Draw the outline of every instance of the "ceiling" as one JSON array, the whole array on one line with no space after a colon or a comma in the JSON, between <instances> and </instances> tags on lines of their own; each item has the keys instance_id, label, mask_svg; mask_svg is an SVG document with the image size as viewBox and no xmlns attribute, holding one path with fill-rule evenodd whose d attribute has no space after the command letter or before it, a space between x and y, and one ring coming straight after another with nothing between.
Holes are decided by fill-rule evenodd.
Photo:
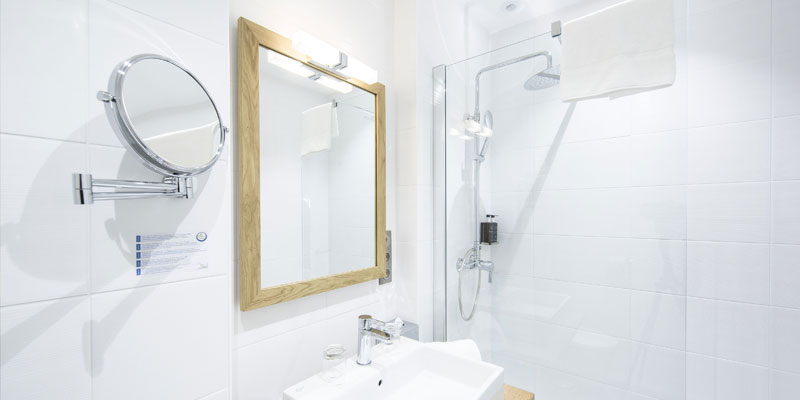
<instances>
[{"instance_id":1,"label":"ceiling","mask_svg":"<svg viewBox=\"0 0 800 400\"><path fill-rule=\"evenodd\" d=\"M561 9L578 5L591 3L599 0L469 0L465 5L469 11L471 19L486 29L490 34L555 12Z\"/></svg>"}]
</instances>

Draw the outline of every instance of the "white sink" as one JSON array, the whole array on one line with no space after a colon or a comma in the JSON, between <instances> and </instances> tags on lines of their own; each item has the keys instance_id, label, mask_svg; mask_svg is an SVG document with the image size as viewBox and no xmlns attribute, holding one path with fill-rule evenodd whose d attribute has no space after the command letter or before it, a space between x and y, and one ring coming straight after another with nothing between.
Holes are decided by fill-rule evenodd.
<instances>
[{"instance_id":1,"label":"white sink","mask_svg":"<svg viewBox=\"0 0 800 400\"><path fill-rule=\"evenodd\" d=\"M316 375L286 389L283 394L283 400L425 400L429 399L444 400L503 400L503 368L480 360L475 343L443 343L425 344L403 337L390 346L381 344L374 347L372 364L367 366L357 365L352 357L342 367L346 374L336 383L330 383Z\"/></svg>"}]
</instances>

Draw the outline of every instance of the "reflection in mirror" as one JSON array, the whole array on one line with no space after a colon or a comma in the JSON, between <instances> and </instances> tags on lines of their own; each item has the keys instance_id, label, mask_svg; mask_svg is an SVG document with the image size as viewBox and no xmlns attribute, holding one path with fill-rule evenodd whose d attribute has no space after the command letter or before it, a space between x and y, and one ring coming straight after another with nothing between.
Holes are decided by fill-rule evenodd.
<instances>
[{"instance_id":1,"label":"reflection in mirror","mask_svg":"<svg viewBox=\"0 0 800 400\"><path fill-rule=\"evenodd\" d=\"M376 132L374 95L350 84L319 73L305 65L261 46L259 52L261 246L261 287L268 287L377 266L375 251L375 142Z\"/></svg>"},{"instance_id":2,"label":"reflection in mirror","mask_svg":"<svg viewBox=\"0 0 800 400\"><path fill-rule=\"evenodd\" d=\"M144 59L137 62L126 72L122 87L122 97L127 115L135 133L142 142L146 146L159 157L173 164L186 169L198 168L212 161L218 153L221 139L220 121L215 107L209 96L193 77L181 69L170 63L159 59Z\"/></svg>"}]
</instances>

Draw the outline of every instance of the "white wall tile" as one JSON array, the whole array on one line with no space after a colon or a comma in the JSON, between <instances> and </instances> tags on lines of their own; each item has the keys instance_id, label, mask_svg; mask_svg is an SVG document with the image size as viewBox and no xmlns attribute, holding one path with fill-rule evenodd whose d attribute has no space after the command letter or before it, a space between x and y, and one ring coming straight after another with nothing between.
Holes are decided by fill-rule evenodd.
<instances>
[{"instance_id":1,"label":"white wall tile","mask_svg":"<svg viewBox=\"0 0 800 400\"><path fill-rule=\"evenodd\" d=\"M688 283L687 287L688 295L698 297L754 303L768 305L770 296L770 254L769 245L761 244L710 242L688 242Z\"/></svg>"},{"instance_id":2,"label":"white wall tile","mask_svg":"<svg viewBox=\"0 0 800 400\"><path fill-rule=\"evenodd\" d=\"M4 134L0 134L0 222L3 242L0 248L0 304L4 305L78 295L88 291L88 208L72 204L71 173L86 172L86 157L83 144Z\"/></svg>"},{"instance_id":3,"label":"white wall tile","mask_svg":"<svg viewBox=\"0 0 800 400\"><path fill-rule=\"evenodd\" d=\"M724 65L749 60L768 60L770 56L770 48L764 43L770 43L770 29L754 30L741 29L744 25L768 27L771 22L771 0L689 0L688 5L688 24L687 28L688 44L688 61L690 72L702 69L711 69ZM694 77L690 76L691 84L694 84Z\"/></svg>"},{"instance_id":4,"label":"white wall tile","mask_svg":"<svg viewBox=\"0 0 800 400\"><path fill-rule=\"evenodd\" d=\"M800 202L800 181L789 181L785 182L772 182L772 237L773 243L796 244L800 244Z\"/></svg>"},{"instance_id":5,"label":"white wall tile","mask_svg":"<svg viewBox=\"0 0 800 400\"><path fill-rule=\"evenodd\" d=\"M687 180L687 134L686 129L666 132L631 136L631 185L636 186L669 185L685 184Z\"/></svg>"},{"instance_id":6,"label":"white wall tile","mask_svg":"<svg viewBox=\"0 0 800 400\"><path fill-rule=\"evenodd\" d=\"M322 293L301 298L246 312L235 312L233 347L239 348L254 344L316 322L325 319L328 315L325 307L326 303L326 294Z\"/></svg>"},{"instance_id":7,"label":"white wall tile","mask_svg":"<svg viewBox=\"0 0 800 400\"><path fill-rule=\"evenodd\" d=\"M739 400L762 399L768 398L770 390L769 385L769 370L761 367L689 353L687 357L687 385L686 400Z\"/></svg>"},{"instance_id":8,"label":"white wall tile","mask_svg":"<svg viewBox=\"0 0 800 400\"><path fill-rule=\"evenodd\" d=\"M567 121L565 133L563 139L564 143L625 136L629 135L631 130L630 101L627 97L613 100L605 99L594 99L583 101L576 105L572 114Z\"/></svg>"},{"instance_id":9,"label":"white wall tile","mask_svg":"<svg viewBox=\"0 0 800 400\"><path fill-rule=\"evenodd\" d=\"M686 129L688 122L688 77L684 72L676 77L675 82L672 86L658 90L643 92L630 98L631 107L632 133L636 134L643 133L659 132ZM678 61L677 70L685 70L685 66Z\"/></svg>"},{"instance_id":10,"label":"white wall tile","mask_svg":"<svg viewBox=\"0 0 800 400\"><path fill-rule=\"evenodd\" d=\"M230 228L228 221L230 214L226 211L230 205L227 162L220 161L210 171L195 178L195 197L189 200L162 199L98 202L89 208L91 215L91 237L92 289L95 293L105 291L227 273L229 264ZM136 235L147 234L166 235L205 232L208 236L205 254L197 259L199 263L173 271L137 276L135 242ZM91 171L96 178L115 179L139 179L151 181L160 181L159 175L148 170L126 150L113 147L89 145Z\"/></svg>"},{"instance_id":11,"label":"white wall tile","mask_svg":"<svg viewBox=\"0 0 800 400\"><path fill-rule=\"evenodd\" d=\"M498 236L498 242L491 246L492 261L495 263L495 273L532 276L534 263L533 249L534 243L533 235L527 234L512 234L500 233Z\"/></svg>"},{"instance_id":12,"label":"white wall tile","mask_svg":"<svg viewBox=\"0 0 800 400\"><path fill-rule=\"evenodd\" d=\"M619 287L627 287L631 268L628 252L629 240L621 238L534 235L533 240L533 276L544 278Z\"/></svg>"},{"instance_id":13,"label":"white wall tile","mask_svg":"<svg viewBox=\"0 0 800 400\"><path fill-rule=\"evenodd\" d=\"M693 240L756 242L763 243L769 241L770 236L769 229L769 183L702 185L688 187L687 204L687 238Z\"/></svg>"},{"instance_id":14,"label":"white wall tile","mask_svg":"<svg viewBox=\"0 0 800 400\"><path fill-rule=\"evenodd\" d=\"M771 97L771 89L769 80L749 77L766 77L770 72L769 64L761 59L749 59L751 60L729 65L720 65L714 68L697 70L693 70L690 65L689 78L689 127L694 127L756 120L770 117L771 113L770 101Z\"/></svg>"},{"instance_id":15,"label":"white wall tile","mask_svg":"<svg viewBox=\"0 0 800 400\"><path fill-rule=\"evenodd\" d=\"M226 44L228 37L228 28L227 19L222 17L228 13L228 1L211 0L195 1L191 2L191 12L187 12L187 4L179 2L163 2L151 0L110 0L114 2L170 24L177 26L190 32L221 44Z\"/></svg>"},{"instance_id":16,"label":"white wall tile","mask_svg":"<svg viewBox=\"0 0 800 400\"><path fill-rule=\"evenodd\" d=\"M800 270L800 246L790 245L773 245L771 253L771 285L772 305L787 307L791 307L800 308Z\"/></svg>"},{"instance_id":17,"label":"white wall tile","mask_svg":"<svg viewBox=\"0 0 800 400\"><path fill-rule=\"evenodd\" d=\"M800 374L795 374L772 370L770 372L770 400L792 400L800 398Z\"/></svg>"},{"instance_id":18,"label":"white wall tile","mask_svg":"<svg viewBox=\"0 0 800 400\"><path fill-rule=\"evenodd\" d=\"M759 181L769 180L770 174L770 146L771 138L770 119L738 124L714 126L690 129L688 139L688 183L713 183Z\"/></svg>"},{"instance_id":19,"label":"white wall tile","mask_svg":"<svg viewBox=\"0 0 800 400\"><path fill-rule=\"evenodd\" d=\"M800 373L800 341L797 340L800 338L800 310L772 307L772 329L771 352L771 367L782 370L796 373Z\"/></svg>"},{"instance_id":20,"label":"white wall tile","mask_svg":"<svg viewBox=\"0 0 800 400\"><path fill-rule=\"evenodd\" d=\"M772 127L773 131L772 140L772 179L778 180L791 179L800 179L800 117L774 118Z\"/></svg>"},{"instance_id":21,"label":"white wall tile","mask_svg":"<svg viewBox=\"0 0 800 400\"><path fill-rule=\"evenodd\" d=\"M3 89L0 93L0 131L4 132L77 141L84 141L87 112L85 98L88 76L88 55L87 36L88 13L86 0L47 0L34 3L23 0L4 0L0 5L0 85ZM47 115L34 115L40 113Z\"/></svg>"},{"instance_id":22,"label":"white wall tile","mask_svg":"<svg viewBox=\"0 0 800 400\"><path fill-rule=\"evenodd\" d=\"M622 338L630 338L630 296L628 291L624 289L539 279L534 279L532 292L533 300L534 316L540 320L555 324Z\"/></svg>"},{"instance_id":23,"label":"white wall tile","mask_svg":"<svg viewBox=\"0 0 800 400\"><path fill-rule=\"evenodd\" d=\"M505 233L533 233L533 223L532 216L534 212L533 205L539 194L533 193L517 192L515 193L493 193L491 199L491 207L492 213L497 215L498 231ZM453 226L448 226L448 232L452 232Z\"/></svg>"},{"instance_id":24,"label":"white wall tile","mask_svg":"<svg viewBox=\"0 0 800 400\"><path fill-rule=\"evenodd\" d=\"M2 334L0 344L0 396L4 399L48 399L53 398L90 399L92 387L89 354L90 332L86 323L90 315L90 306L88 297L81 296L63 299L0 308L0 330Z\"/></svg>"},{"instance_id":25,"label":"white wall tile","mask_svg":"<svg viewBox=\"0 0 800 400\"><path fill-rule=\"evenodd\" d=\"M89 8L91 16L89 23L89 90L84 101L88 102L88 112L87 139L91 143L122 147L106 118L103 104L94 97L97 90L107 90L108 79L115 66L124 60L141 53L153 53L172 58L184 65L202 82L217 105L224 123L229 124L231 119L228 105L230 92L228 79L220 79L228 76L228 62L230 58L225 46L187 32L183 30L130 9L105 0L89 0Z\"/></svg>"},{"instance_id":26,"label":"white wall tile","mask_svg":"<svg viewBox=\"0 0 800 400\"><path fill-rule=\"evenodd\" d=\"M568 189L622 187L630 185L630 141L629 137L584 142L568 143L560 146L551 164L546 165L549 148L537 150L535 157L536 163L536 178L544 181L543 189ZM512 167L519 164L504 156L501 165L509 163ZM509 174L522 174L526 171L509 171L507 167L502 173ZM495 188L493 183L493 190L500 190ZM531 177L535 174L526 174Z\"/></svg>"},{"instance_id":27,"label":"white wall tile","mask_svg":"<svg viewBox=\"0 0 800 400\"><path fill-rule=\"evenodd\" d=\"M497 193L508 192L530 192L533 186L536 178L534 171L534 162L535 154L533 149L519 146L510 146L502 150L495 148L490 148L487 154L491 169L491 181L482 180L481 184L490 184L493 192ZM492 157L496 154L502 154L502 158L496 157Z\"/></svg>"},{"instance_id":28,"label":"white wall tile","mask_svg":"<svg viewBox=\"0 0 800 400\"><path fill-rule=\"evenodd\" d=\"M630 210L630 190L624 189L599 189L544 191L540 193L535 203L533 215L534 233L541 234L550 234L623 237L628 236L630 232L629 214Z\"/></svg>"},{"instance_id":29,"label":"white wall tile","mask_svg":"<svg viewBox=\"0 0 800 400\"><path fill-rule=\"evenodd\" d=\"M686 391L686 352L641 344L635 344L633 356L633 366L631 376L630 389L636 393L645 395L660 399L684 399Z\"/></svg>"},{"instance_id":30,"label":"white wall tile","mask_svg":"<svg viewBox=\"0 0 800 400\"><path fill-rule=\"evenodd\" d=\"M685 239L687 234L687 213L686 196L687 188L683 186L665 186L663 187L647 187L630 189L631 201L631 236L638 238L677 239Z\"/></svg>"},{"instance_id":31,"label":"white wall tile","mask_svg":"<svg viewBox=\"0 0 800 400\"><path fill-rule=\"evenodd\" d=\"M686 341L686 298L682 296L636 291L631 291L630 308L631 306L631 339L639 341L680 350L684 350Z\"/></svg>"},{"instance_id":32,"label":"white wall tile","mask_svg":"<svg viewBox=\"0 0 800 400\"><path fill-rule=\"evenodd\" d=\"M777 116L800 114L800 77L796 72L800 67L800 51L796 44L800 34L800 27L797 23L797 17L800 13L800 4L792 0L773 0L772 5L772 22L773 56L772 70L773 114Z\"/></svg>"},{"instance_id":33,"label":"white wall tile","mask_svg":"<svg viewBox=\"0 0 800 400\"><path fill-rule=\"evenodd\" d=\"M226 300L230 286L226 277L215 277L92 295L92 357L93 393L96 398L134 399L153 398L197 398L225 388L227 384L229 351L228 342L229 329L224 322L229 311Z\"/></svg>"},{"instance_id":34,"label":"white wall tile","mask_svg":"<svg viewBox=\"0 0 800 400\"><path fill-rule=\"evenodd\" d=\"M629 254L631 267L630 278L630 287L634 289L675 294L686 294L686 240L662 240L636 239L629 242L630 249Z\"/></svg>"},{"instance_id":35,"label":"white wall tile","mask_svg":"<svg viewBox=\"0 0 800 400\"><path fill-rule=\"evenodd\" d=\"M417 184L418 172L418 154L416 150L416 127L398 132L397 138L397 185L413 185Z\"/></svg>"},{"instance_id":36,"label":"white wall tile","mask_svg":"<svg viewBox=\"0 0 800 400\"><path fill-rule=\"evenodd\" d=\"M322 352L326 344L325 335L321 335L325 328L325 322L318 322L252 345L234 350L234 361L236 365L236 372L234 376L234 397L238 399L279 399L283 390L292 384L300 381L320 371L322 367Z\"/></svg>"},{"instance_id":37,"label":"white wall tile","mask_svg":"<svg viewBox=\"0 0 800 400\"><path fill-rule=\"evenodd\" d=\"M769 324L770 312L768 307L748 304L689 297L687 303L687 351L695 353L763 366L767 366L769 358Z\"/></svg>"}]
</instances>

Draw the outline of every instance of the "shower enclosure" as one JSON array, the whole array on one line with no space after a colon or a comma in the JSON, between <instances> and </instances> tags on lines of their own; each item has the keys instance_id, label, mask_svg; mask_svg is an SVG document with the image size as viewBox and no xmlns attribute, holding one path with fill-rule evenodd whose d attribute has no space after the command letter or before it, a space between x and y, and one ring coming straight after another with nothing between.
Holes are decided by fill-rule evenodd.
<instances>
[{"instance_id":1,"label":"shower enclosure","mask_svg":"<svg viewBox=\"0 0 800 400\"><path fill-rule=\"evenodd\" d=\"M685 399L687 380L687 281L686 80L682 42L678 42L678 76L674 87L615 100L601 99L562 104L557 83L562 46L549 32L460 62L434 68L434 296L435 340L472 339L478 344L484 359L504 367L506 383L534 392L537 400L616 399ZM487 215L497 215L498 242L491 244L480 243L480 225Z\"/></svg>"}]
</instances>

